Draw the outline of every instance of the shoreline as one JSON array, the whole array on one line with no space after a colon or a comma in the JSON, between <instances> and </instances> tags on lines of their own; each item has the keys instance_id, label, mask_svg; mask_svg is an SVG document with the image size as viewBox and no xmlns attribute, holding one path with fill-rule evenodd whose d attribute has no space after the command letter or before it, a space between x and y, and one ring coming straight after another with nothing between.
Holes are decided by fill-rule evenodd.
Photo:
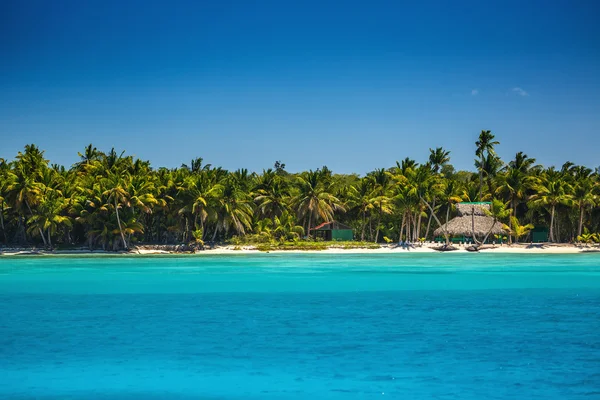
<instances>
[{"instance_id":1,"label":"shoreline","mask_svg":"<svg viewBox=\"0 0 600 400\"><path fill-rule=\"evenodd\" d=\"M456 245L456 250L450 251L440 251L435 249L440 244L423 244L408 248L398 247L394 245L382 245L378 248L342 248L333 246L322 250L286 250L278 249L266 251L257 250L253 245L241 246L218 246L213 249L201 250L193 252L184 252L138 248L128 251L115 252L100 250L77 249L48 251L34 248L16 248L0 249L0 257L21 256L59 256L63 255L100 256L167 256L171 255L192 256L228 255L267 254L400 254L420 254L427 253L432 254L436 253L443 254L475 254L479 253L488 254L575 254L600 253L600 245L545 244L536 245L524 244L485 245L477 252L468 251L466 245Z\"/></svg>"}]
</instances>

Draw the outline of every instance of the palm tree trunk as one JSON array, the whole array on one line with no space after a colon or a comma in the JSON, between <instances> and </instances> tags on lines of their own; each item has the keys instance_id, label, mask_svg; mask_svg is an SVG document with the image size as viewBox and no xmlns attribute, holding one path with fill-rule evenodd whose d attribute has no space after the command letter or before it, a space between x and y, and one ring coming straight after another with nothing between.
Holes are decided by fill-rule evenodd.
<instances>
[{"instance_id":1,"label":"palm tree trunk","mask_svg":"<svg viewBox=\"0 0 600 400\"><path fill-rule=\"evenodd\" d=\"M556 229L555 234L556 242L559 243L560 243L560 220L559 216L556 217L558 218L555 218L556 224Z\"/></svg>"},{"instance_id":2,"label":"palm tree trunk","mask_svg":"<svg viewBox=\"0 0 600 400\"><path fill-rule=\"evenodd\" d=\"M428 238L430 230L430 227L432 219L433 215L432 217L431 211L428 220L425 236L425 238ZM432 207L435 211L436 201L436 196L433 197Z\"/></svg>"},{"instance_id":3,"label":"palm tree trunk","mask_svg":"<svg viewBox=\"0 0 600 400\"><path fill-rule=\"evenodd\" d=\"M420 197L420 200L428 207L432 214L431 214L438 224L438 226L442 227L443 225L433 211L433 208L422 198L424 197ZM449 236L446 229L444 229L443 232L446 239L446 244L449 244ZM448 222L448 216L449 212L447 212L446 223Z\"/></svg>"},{"instance_id":4,"label":"palm tree trunk","mask_svg":"<svg viewBox=\"0 0 600 400\"><path fill-rule=\"evenodd\" d=\"M3 210L4 212L4 201L2 201L2 203L0 205L0 225L2 229L4 239L4 243L7 244L8 240L7 241L7 236L4 223Z\"/></svg>"},{"instance_id":5,"label":"palm tree trunk","mask_svg":"<svg viewBox=\"0 0 600 400\"><path fill-rule=\"evenodd\" d=\"M514 202L514 198L511 197L511 215L509 218L509 231L508 240L509 244L512 244L512 216L515 216L516 218L516 212Z\"/></svg>"},{"instance_id":6,"label":"palm tree trunk","mask_svg":"<svg viewBox=\"0 0 600 400\"><path fill-rule=\"evenodd\" d=\"M47 229L48 240L49 248L52 249L52 245L51 238L50 229Z\"/></svg>"},{"instance_id":7,"label":"palm tree trunk","mask_svg":"<svg viewBox=\"0 0 600 400\"><path fill-rule=\"evenodd\" d=\"M410 243L411 242L413 241L414 231L414 221L413 223L414 217L412 213L413 212L409 212L408 216L407 235L407 239Z\"/></svg>"},{"instance_id":8,"label":"palm tree trunk","mask_svg":"<svg viewBox=\"0 0 600 400\"><path fill-rule=\"evenodd\" d=\"M450 210L451 208L451 203L448 203L448 205L446 215L446 227L448 226ZM446 241L446 245L450 244L449 243L449 235L448 235L446 230L444 230L445 237Z\"/></svg>"},{"instance_id":9,"label":"palm tree trunk","mask_svg":"<svg viewBox=\"0 0 600 400\"><path fill-rule=\"evenodd\" d=\"M417 227L417 235L416 240L419 241L420 241L421 226L422 218L422 213L420 210L419 213Z\"/></svg>"},{"instance_id":10,"label":"palm tree trunk","mask_svg":"<svg viewBox=\"0 0 600 400\"><path fill-rule=\"evenodd\" d=\"M486 242L493 229L497 222L497 218L498 217L494 216L492 227L490 229L486 234L483 239L482 244Z\"/></svg>"},{"instance_id":11,"label":"palm tree trunk","mask_svg":"<svg viewBox=\"0 0 600 400\"><path fill-rule=\"evenodd\" d=\"M304 230L305 234L305 238L306 238L309 232L308 231L308 227L307 220L306 216L303 216L302 219L302 226Z\"/></svg>"},{"instance_id":12,"label":"palm tree trunk","mask_svg":"<svg viewBox=\"0 0 600 400\"><path fill-rule=\"evenodd\" d=\"M118 206L117 199L116 196L114 200L115 204L115 208L117 220L121 238L122 238L122 242L125 250L129 249L128 248L127 245L123 232L119 214L118 210Z\"/></svg>"},{"instance_id":13,"label":"palm tree trunk","mask_svg":"<svg viewBox=\"0 0 600 400\"><path fill-rule=\"evenodd\" d=\"M489 173L486 179L486 180L486 181L488 185L488 189L489 193L494 193L495 191L495 187L493 186L493 182L492 177Z\"/></svg>"},{"instance_id":14,"label":"palm tree trunk","mask_svg":"<svg viewBox=\"0 0 600 400\"><path fill-rule=\"evenodd\" d=\"M366 224L366 212L363 208L362 217L362 224L361 237L361 241L365 242L364 241L365 232Z\"/></svg>"},{"instance_id":15,"label":"palm tree trunk","mask_svg":"<svg viewBox=\"0 0 600 400\"><path fill-rule=\"evenodd\" d=\"M308 237L312 237L311 234L311 230L310 232L312 221L312 212L309 212L308 222L307 229L307 233Z\"/></svg>"},{"instance_id":16,"label":"palm tree trunk","mask_svg":"<svg viewBox=\"0 0 600 400\"><path fill-rule=\"evenodd\" d=\"M373 240L377 243L378 242L378 238L380 229L380 224L382 211L381 206L381 204L379 208L379 212L376 229L375 240Z\"/></svg>"},{"instance_id":17,"label":"palm tree trunk","mask_svg":"<svg viewBox=\"0 0 600 400\"><path fill-rule=\"evenodd\" d=\"M483 178L483 168L484 162L483 151L481 157L481 162L479 172L479 202L483 201L482 200L482 196Z\"/></svg>"},{"instance_id":18,"label":"palm tree trunk","mask_svg":"<svg viewBox=\"0 0 600 400\"><path fill-rule=\"evenodd\" d=\"M549 233L551 243L552 242L554 242L554 222L555 210L555 206L553 205L551 211L550 231Z\"/></svg>"},{"instance_id":19,"label":"palm tree trunk","mask_svg":"<svg viewBox=\"0 0 600 400\"><path fill-rule=\"evenodd\" d=\"M402 215L401 225L400 227L399 234L399 238L398 242L399 244L402 240L402 234L404 229L405 223L405 218L406 214L405 211Z\"/></svg>"},{"instance_id":20,"label":"palm tree trunk","mask_svg":"<svg viewBox=\"0 0 600 400\"><path fill-rule=\"evenodd\" d=\"M412 242L416 242L418 239L418 230L417 232L418 226L418 216L419 212L417 211L414 216L413 223L413 233Z\"/></svg>"},{"instance_id":21,"label":"palm tree trunk","mask_svg":"<svg viewBox=\"0 0 600 400\"><path fill-rule=\"evenodd\" d=\"M20 243L26 243L26 239L25 216L23 215L19 215L18 222L18 227L17 231L15 235L15 240L19 240L18 239L20 235Z\"/></svg>"},{"instance_id":22,"label":"palm tree trunk","mask_svg":"<svg viewBox=\"0 0 600 400\"><path fill-rule=\"evenodd\" d=\"M45 247L47 246L47 242L45 237L41 228L38 227L39 232L43 241ZM27 200L26 199L25 203L32 217L34 216L31 208Z\"/></svg>"},{"instance_id":23,"label":"palm tree trunk","mask_svg":"<svg viewBox=\"0 0 600 400\"><path fill-rule=\"evenodd\" d=\"M474 213L474 206L472 206L471 220L472 226L472 238L475 244L483 244L483 242L480 243L477 239L475 233Z\"/></svg>"},{"instance_id":24,"label":"palm tree trunk","mask_svg":"<svg viewBox=\"0 0 600 400\"><path fill-rule=\"evenodd\" d=\"M184 231L182 240L185 244L186 243L189 241L189 220L187 216L185 216L185 231Z\"/></svg>"},{"instance_id":25,"label":"palm tree trunk","mask_svg":"<svg viewBox=\"0 0 600 400\"><path fill-rule=\"evenodd\" d=\"M583 225L584 211L584 207L582 206L579 207L580 214L579 217L578 232L577 236L580 236L582 233Z\"/></svg>"}]
</instances>

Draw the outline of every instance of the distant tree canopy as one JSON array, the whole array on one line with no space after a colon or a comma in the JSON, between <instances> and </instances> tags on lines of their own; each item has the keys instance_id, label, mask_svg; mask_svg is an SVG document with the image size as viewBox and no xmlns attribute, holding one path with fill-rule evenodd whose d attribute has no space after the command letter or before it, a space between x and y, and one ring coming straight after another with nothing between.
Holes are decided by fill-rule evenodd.
<instances>
[{"instance_id":1,"label":"distant tree canopy","mask_svg":"<svg viewBox=\"0 0 600 400\"><path fill-rule=\"evenodd\" d=\"M137 242L173 244L200 241L226 241L235 236L254 235L275 240L291 240L312 235L311 229L323 222L337 220L354 228L356 239L367 241L431 239L439 224L455 215L455 204L462 201L501 201L509 211L501 218L511 232L509 240L526 240L532 227L548 227L551 242L561 242L593 237L593 233L600 231L600 171L566 162L560 169L538 166L534 159L521 152L507 162L500 159L495 150L499 143L490 131L482 131L475 145L475 172L456 171L450 163L450 152L440 148L430 149L430 156L422 163L406 158L391 167L375 169L364 176L353 174L335 174L326 167L299 173L288 173L282 161L276 161L273 168L257 173L244 169L230 171L204 163L202 158L196 158L176 169L152 169L150 163L111 149L107 154L90 145L79 154L80 160L69 169L48 162L42 150L31 143L11 161L0 159L0 243L26 245L79 245L112 250L124 249Z\"/></svg>"}]
</instances>

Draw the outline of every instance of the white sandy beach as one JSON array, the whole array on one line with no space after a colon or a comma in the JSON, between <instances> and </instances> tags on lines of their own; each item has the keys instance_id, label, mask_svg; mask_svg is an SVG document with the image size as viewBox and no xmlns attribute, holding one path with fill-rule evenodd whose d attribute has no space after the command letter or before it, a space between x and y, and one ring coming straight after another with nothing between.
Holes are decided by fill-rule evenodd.
<instances>
[{"instance_id":1,"label":"white sandy beach","mask_svg":"<svg viewBox=\"0 0 600 400\"><path fill-rule=\"evenodd\" d=\"M244 246L236 248L236 246L219 246L214 249L196 252L197 255L233 254L283 253L345 254L403 254L426 253L460 254L463 253L474 253L466 250L467 246L457 245L455 251L441 252L434 249L437 245L425 245L406 248L383 245L378 249L357 248L345 249L333 247L323 250L274 250L267 252L262 252L256 249L252 246ZM557 245L548 245L529 247L528 243L508 245L484 246L479 252L484 253L513 254L571 254L593 252L600 252L600 246L585 246L565 245L561 244ZM141 249L136 251L139 254L171 254L168 252L157 250L145 250Z\"/></svg>"},{"instance_id":2,"label":"white sandy beach","mask_svg":"<svg viewBox=\"0 0 600 400\"><path fill-rule=\"evenodd\" d=\"M0 250L0 256L37 255L158 255L180 254L197 255L229 255L271 253L297 253L320 254L404 254L427 253L456 254L473 253L468 251L466 245L453 245L457 250L442 252L435 250L440 245L430 243L407 248L394 246L384 245L377 249L357 248L345 249L334 246L324 250L273 250L266 252L257 250L254 246L218 246L214 249L199 251L195 253L182 253L156 249L134 249L128 252L111 252L99 250L90 251L85 249L73 250L63 250L47 251L40 249L12 249ZM505 245L485 245L478 252L496 254L570 254L600 252L600 246L594 245L548 244L539 245L519 244Z\"/></svg>"}]
</instances>

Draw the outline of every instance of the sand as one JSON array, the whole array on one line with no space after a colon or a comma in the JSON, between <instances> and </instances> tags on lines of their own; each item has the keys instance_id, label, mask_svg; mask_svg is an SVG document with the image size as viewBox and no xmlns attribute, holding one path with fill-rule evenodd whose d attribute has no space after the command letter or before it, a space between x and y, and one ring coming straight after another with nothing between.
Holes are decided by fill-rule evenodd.
<instances>
[{"instance_id":1,"label":"sand","mask_svg":"<svg viewBox=\"0 0 600 400\"><path fill-rule=\"evenodd\" d=\"M520 244L504 245L485 245L480 249L480 253L515 254L570 254L600 252L600 245L547 244L539 245ZM304 253L327 254L403 254L426 253L441 253L433 248L440 245L430 243L407 248L395 246L383 245L377 249L356 248L348 249L337 248L333 247L325 250L273 250L268 253ZM154 255L185 254L187 253L175 253L163 250L136 249L129 252L115 252L80 250L64 250L48 251L32 249L8 249L0 252L0 256L39 255L115 255L119 254L134 255ZM238 254L253 254L266 253L258 251L252 246L219 246L214 249L196 252L195 255ZM458 250L445 252L441 254L457 254L470 253L465 245L453 245Z\"/></svg>"}]
</instances>

